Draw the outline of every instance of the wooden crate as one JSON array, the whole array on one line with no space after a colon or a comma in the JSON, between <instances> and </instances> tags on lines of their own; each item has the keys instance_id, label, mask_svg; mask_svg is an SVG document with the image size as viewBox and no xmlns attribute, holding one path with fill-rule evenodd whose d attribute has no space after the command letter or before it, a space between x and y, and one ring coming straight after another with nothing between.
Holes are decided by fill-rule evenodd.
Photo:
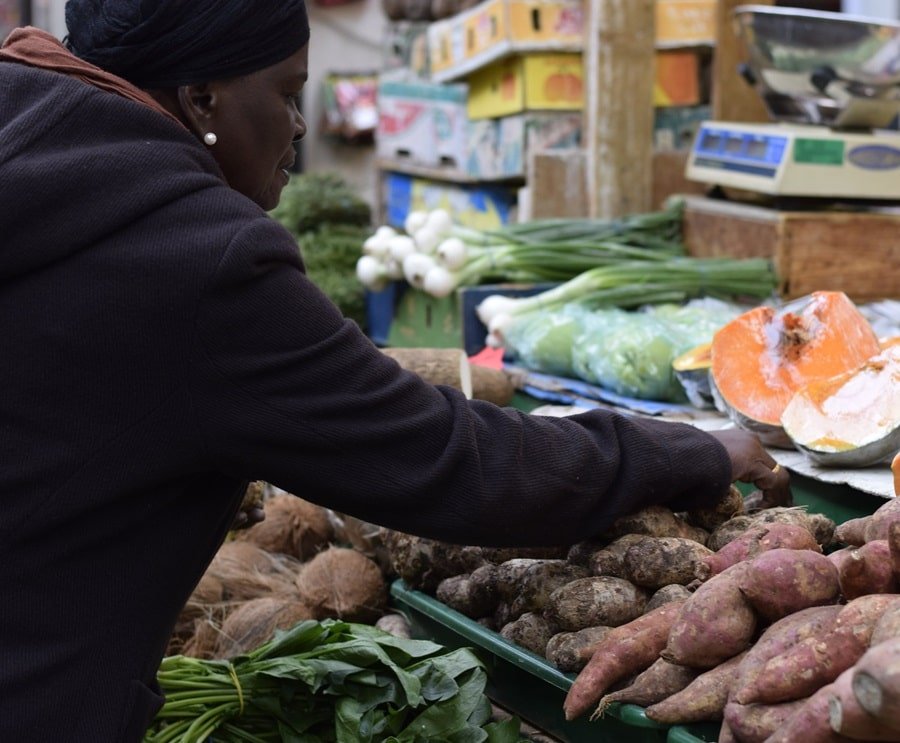
<instances>
[{"instance_id":1,"label":"wooden crate","mask_svg":"<svg viewBox=\"0 0 900 743\"><path fill-rule=\"evenodd\" d=\"M684 238L689 254L700 257L766 257L772 259L781 282L780 293L784 298L800 297L816 290L844 291L856 303L888 298L900 300L900 212L886 210L858 212L838 211L781 211L764 207L695 196L685 196Z\"/></svg>"}]
</instances>

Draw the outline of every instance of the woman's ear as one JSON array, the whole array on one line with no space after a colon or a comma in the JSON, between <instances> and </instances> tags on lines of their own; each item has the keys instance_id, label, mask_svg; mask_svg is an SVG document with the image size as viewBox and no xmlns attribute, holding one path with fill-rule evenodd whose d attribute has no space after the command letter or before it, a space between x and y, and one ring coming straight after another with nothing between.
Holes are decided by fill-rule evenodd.
<instances>
[{"instance_id":1,"label":"woman's ear","mask_svg":"<svg viewBox=\"0 0 900 743\"><path fill-rule=\"evenodd\" d=\"M210 131L218 104L218 96L214 86L209 83L181 86L177 88L177 95L179 106L190 128L201 138L206 132Z\"/></svg>"}]
</instances>

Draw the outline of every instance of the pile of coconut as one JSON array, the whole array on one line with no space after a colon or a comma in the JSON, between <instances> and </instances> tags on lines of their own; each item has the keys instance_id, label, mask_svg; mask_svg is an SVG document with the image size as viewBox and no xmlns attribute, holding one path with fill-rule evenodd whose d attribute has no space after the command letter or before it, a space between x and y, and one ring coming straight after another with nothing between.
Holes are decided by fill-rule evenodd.
<instances>
[{"instance_id":1,"label":"pile of coconut","mask_svg":"<svg viewBox=\"0 0 900 743\"><path fill-rule=\"evenodd\" d=\"M167 649L168 654L182 654L203 659L226 658L251 651L272 638L277 629L288 629L302 620L331 618L382 626L402 635L405 630L397 616L387 614L388 585L387 564L379 561L378 528L343 516L262 483L251 484L244 502L262 502L266 515L265 520L245 530L232 533L216 555L181 612Z\"/></svg>"}]
</instances>

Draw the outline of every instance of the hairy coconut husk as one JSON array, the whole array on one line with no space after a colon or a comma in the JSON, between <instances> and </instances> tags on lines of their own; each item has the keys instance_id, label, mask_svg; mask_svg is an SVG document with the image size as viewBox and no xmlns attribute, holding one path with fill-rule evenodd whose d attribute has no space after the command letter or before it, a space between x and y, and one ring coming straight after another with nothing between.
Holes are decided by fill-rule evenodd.
<instances>
[{"instance_id":1,"label":"hairy coconut husk","mask_svg":"<svg viewBox=\"0 0 900 743\"><path fill-rule=\"evenodd\" d=\"M255 599L242 603L230 612L218 630L215 644L214 658L230 658L253 650L273 638L277 629L287 630L301 621L313 619L313 610L295 596L269 596Z\"/></svg>"},{"instance_id":2,"label":"hairy coconut husk","mask_svg":"<svg viewBox=\"0 0 900 743\"><path fill-rule=\"evenodd\" d=\"M326 547L333 539L333 527L326 509L286 493L279 493L265 500L265 520L236 534L233 541L252 543L271 553L284 553L305 561Z\"/></svg>"},{"instance_id":3,"label":"hairy coconut husk","mask_svg":"<svg viewBox=\"0 0 900 743\"><path fill-rule=\"evenodd\" d=\"M385 535L387 530L380 526L351 516L331 512L332 524L339 524L335 529L335 541L347 543L355 549L371 559L378 565L386 576L392 575L391 558L385 543Z\"/></svg>"},{"instance_id":4,"label":"hairy coconut husk","mask_svg":"<svg viewBox=\"0 0 900 743\"><path fill-rule=\"evenodd\" d=\"M171 655L182 653L184 646L195 632L195 623L204 616L210 606L218 604L224 600L224 587L221 579L210 573L204 573L179 615L168 644L166 654Z\"/></svg>"},{"instance_id":5,"label":"hairy coconut husk","mask_svg":"<svg viewBox=\"0 0 900 743\"><path fill-rule=\"evenodd\" d=\"M338 618L353 622L373 623L380 617L387 603L387 585L379 567L370 559L353 549L337 547L332 547L317 555L305 565L296 582L301 598L315 610L317 618Z\"/></svg>"},{"instance_id":6,"label":"hairy coconut husk","mask_svg":"<svg viewBox=\"0 0 900 743\"><path fill-rule=\"evenodd\" d=\"M223 599L227 601L242 601L262 596L277 594L288 594L295 592L293 584L300 567L299 562L289 556L273 555L252 543L237 541L223 543L206 572L219 579L223 586Z\"/></svg>"}]
</instances>

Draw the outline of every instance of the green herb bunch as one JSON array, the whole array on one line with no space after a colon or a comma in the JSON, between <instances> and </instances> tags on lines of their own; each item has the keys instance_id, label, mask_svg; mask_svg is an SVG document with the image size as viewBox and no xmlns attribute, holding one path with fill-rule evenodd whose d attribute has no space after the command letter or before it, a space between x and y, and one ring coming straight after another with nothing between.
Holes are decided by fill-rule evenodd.
<instances>
[{"instance_id":1,"label":"green herb bunch","mask_svg":"<svg viewBox=\"0 0 900 743\"><path fill-rule=\"evenodd\" d=\"M484 693L486 674L478 658L468 649L449 650L433 642L398 638L370 626L329 620L302 622L250 653L227 660L200 660L177 655L163 659L157 678L167 700L146 736L145 743L200 743L208 740L217 743L323 743L334 741L341 743L515 743L520 740L518 721L490 722L490 705Z\"/></svg>"}]
</instances>

